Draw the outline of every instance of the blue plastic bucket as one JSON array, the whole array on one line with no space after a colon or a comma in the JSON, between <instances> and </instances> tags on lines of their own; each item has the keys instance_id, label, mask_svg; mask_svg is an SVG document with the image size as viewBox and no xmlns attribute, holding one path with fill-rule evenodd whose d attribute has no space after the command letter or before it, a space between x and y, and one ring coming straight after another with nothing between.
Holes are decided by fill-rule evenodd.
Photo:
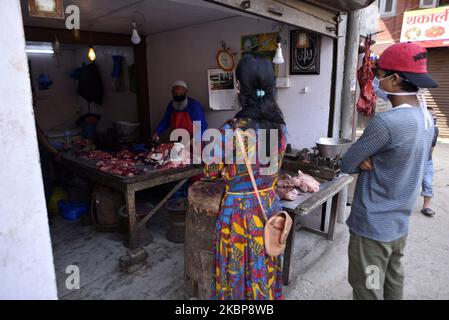
<instances>
[{"instance_id":1,"label":"blue plastic bucket","mask_svg":"<svg viewBox=\"0 0 449 320\"><path fill-rule=\"evenodd\" d=\"M87 213L88 209L88 204L83 202L66 202L63 200L59 200L58 203L59 210L64 219L71 221L78 220L83 215Z\"/></svg>"}]
</instances>

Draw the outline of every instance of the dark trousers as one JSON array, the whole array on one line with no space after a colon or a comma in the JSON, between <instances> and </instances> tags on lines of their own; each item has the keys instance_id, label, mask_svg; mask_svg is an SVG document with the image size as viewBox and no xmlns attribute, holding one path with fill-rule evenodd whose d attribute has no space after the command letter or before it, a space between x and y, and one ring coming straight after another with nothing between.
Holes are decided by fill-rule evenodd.
<instances>
[{"instance_id":1,"label":"dark trousers","mask_svg":"<svg viewBox=\"0 0 449 320\"><path fill-rule=\"evenodd\" d=\"M351 231L348 251L349 261L348 280L353 289L353 298L356 300L402 300L403 296L404 278L404 273L401 260L404 254L404 249L406 245L406 236L390 242L382 242L369 239L355 234Z\"/></svg>"}]
</instances>

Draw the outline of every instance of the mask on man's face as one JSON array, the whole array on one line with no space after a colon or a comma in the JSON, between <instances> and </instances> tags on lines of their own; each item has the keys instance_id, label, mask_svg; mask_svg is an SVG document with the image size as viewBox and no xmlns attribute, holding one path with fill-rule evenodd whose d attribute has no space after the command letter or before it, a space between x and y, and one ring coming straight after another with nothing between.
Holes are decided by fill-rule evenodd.
<instances>
[{"instance_id":1,"label":"mask on man's face","mask_svg":"<svg viewBox=\"0 0 449 320\"><path fill-rule=\"evenodd\" d=\"M372 82L373 88L377 97L383 100L389 100L388 97L390 95L400 96L404 96L417 95L417 92L400 92L394 93L386 91L380 88L380 82L390 77L392 75L385 77L378 79L380 78L375 77Z\"/></svg>"},{"instance_id":2,"label":"mask on man's face","mask_svg":"<svg viewBox=\"0 0 449 320\"><path fill-rule=\"evenodd\" d=\"M185 100L186 99L186 95L185 94L183 95L173 95L173 100L176 102L181 102Z\"/></svg>"},{"instance_id":3,"label":"mask on man's face","mask_svg":"<svg viewBox=\"0 0 449 320\"><path fill-rule=\"evenodd\" d=\"M373 80L372 85L373 85L373 89L377 97L383 100L388 100L388 93L380 88L380 80L386 79L384 78L380 79L377 77L376 76Z\"/></svg>"}]
</instances>

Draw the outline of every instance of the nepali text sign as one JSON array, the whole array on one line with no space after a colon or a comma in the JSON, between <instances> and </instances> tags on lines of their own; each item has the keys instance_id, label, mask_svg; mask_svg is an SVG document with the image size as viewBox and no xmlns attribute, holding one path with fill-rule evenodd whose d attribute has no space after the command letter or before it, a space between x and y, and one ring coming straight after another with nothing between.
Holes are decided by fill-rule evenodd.
<instances>
[{"instance_id":1,"label":"nepali text sign","mask_svg":"<svg viewBox=\"0 0 449 320\"><path fill-rule=\"evenodd\" d=\"M401 33L401 42L409 42L407 41L416 42L425 47L440 47L449 46L449 7L441 7L429 9L404 12L403 23Z\"/></svg>"}]
</instances>

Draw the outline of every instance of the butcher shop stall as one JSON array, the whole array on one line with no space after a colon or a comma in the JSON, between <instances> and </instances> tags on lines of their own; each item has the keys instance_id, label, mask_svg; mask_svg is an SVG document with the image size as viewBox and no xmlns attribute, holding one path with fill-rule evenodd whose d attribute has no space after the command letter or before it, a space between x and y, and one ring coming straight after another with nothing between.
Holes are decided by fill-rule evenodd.
<instances>
[{"instance_id":1,"label":"butcher shop stall","mask_svg":"<svg viewBox=\"0 0 449 320\"><path fill-rule=\"evenodd\" d=\"M167 299L197 297L207 299L210 295L213 233L224 184L205 180L201 163L193 164L191 147L170 140L168 130L157 141L151 138L162 119L172 98L172 83L182 80L188 88L187 95L201 104L209 128L218 128L240 110L236 98L235 67L242 54L253 53L271 59L276 74L277 100L285 116L289 143L277 189L284 208L292 217L296 231L290 233L283 265L285 285L301 271L292 270L298 257L298 238L304 229L333 241L337 219L343 202L338 198L353 178L340 173L341 157L352 141L338 138L340 130L340 106L346 21L346 12L363 6L360 1L352 1L354 6L334 5L332 1L268 1L265 7L256 1L150 0L131 1L115 0L70 1L55 0L53 9L38 6L39 1L21 0L36 124L40 133L39 141L59 299ZM71 286L65 281L74 268L81 273L78 285Z\"/></svg>"}]
</instances>

